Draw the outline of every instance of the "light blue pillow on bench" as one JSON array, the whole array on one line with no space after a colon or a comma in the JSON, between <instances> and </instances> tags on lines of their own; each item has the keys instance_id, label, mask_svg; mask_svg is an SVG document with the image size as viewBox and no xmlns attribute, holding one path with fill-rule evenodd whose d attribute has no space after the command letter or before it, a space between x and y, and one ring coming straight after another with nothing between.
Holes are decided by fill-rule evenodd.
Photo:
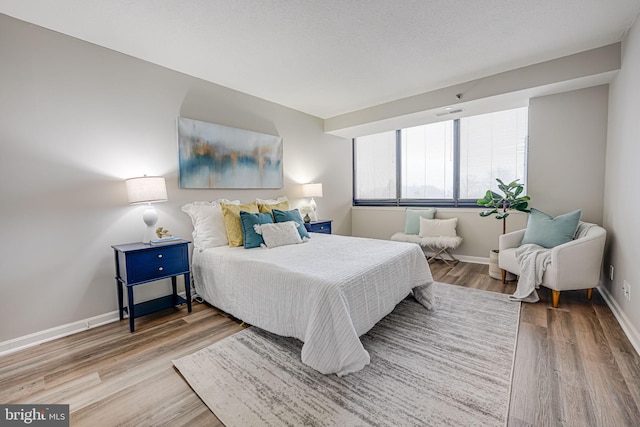
<instances>
[{"instance_id":1,"label":"light blue pillow on bench","mask_svg":"<svg viewBox=\"0 0 640 427\"><path fill-rule=\"evenodd\" d=\"M404 233L418 235L420 230L420 217L427 219L435 219L436 209L432 208L427 208L425 209L406 209L405 214L405 226Z\"/></svg>"},{"instance_id":2,"label":"light blue pillow on bench","mask_svg":"<svg viewBox=\"0 0 640 427\"><path fill-rule=\"evenodd\" d=\"M547 248L551 248L568 242L572 240L576 232L581 215L581 210L578 210L554 217L532 207L530 214L524 236L521 244L533 243Z\"/></svg>"}]
</instances>

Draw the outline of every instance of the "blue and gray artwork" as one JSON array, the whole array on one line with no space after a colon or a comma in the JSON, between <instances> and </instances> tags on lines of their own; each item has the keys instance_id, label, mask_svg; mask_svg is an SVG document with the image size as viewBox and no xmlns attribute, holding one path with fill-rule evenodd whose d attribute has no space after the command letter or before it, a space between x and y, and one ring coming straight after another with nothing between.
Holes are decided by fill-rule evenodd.
<instances>
[{"instance_id":1,"label":"blue and gray artwork","mask_svg":"<svg viewBox=\"0 0 640 427\"><path fill-rule=\"evenodd\" d=\"M283 144L281 137L183 118L178 118L179 170L180 188L283 188L282 160Z\"/></svg>"}]
</instances>

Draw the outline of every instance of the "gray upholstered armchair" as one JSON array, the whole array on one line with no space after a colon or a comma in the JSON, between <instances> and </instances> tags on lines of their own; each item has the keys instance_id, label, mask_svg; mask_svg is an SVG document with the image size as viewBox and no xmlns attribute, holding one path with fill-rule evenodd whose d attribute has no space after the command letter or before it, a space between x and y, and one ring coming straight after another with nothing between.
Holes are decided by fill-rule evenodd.
<instances>
[{"instance_id":1,"label":"gray upholstered armchair","mask_svg":"<svg viewBox=\"0 0 640 427\"><path fill-rule=\"evenodd\" d=\"M561 291L568 290L587 289L587 297L591 299L593 288L599 284L606 236L606 230L599 226L581 222L579 226L591 225L581 237L555 247L551 248L551 261L544 273L541 285L551 289L553 306L557 308ZM516 249L521 243L525 229L516 231L499 236L499 266L503 271L503 283L505 270L519 276L520 272L519 262L516 258Z\"/></svg>"}]
</instances>

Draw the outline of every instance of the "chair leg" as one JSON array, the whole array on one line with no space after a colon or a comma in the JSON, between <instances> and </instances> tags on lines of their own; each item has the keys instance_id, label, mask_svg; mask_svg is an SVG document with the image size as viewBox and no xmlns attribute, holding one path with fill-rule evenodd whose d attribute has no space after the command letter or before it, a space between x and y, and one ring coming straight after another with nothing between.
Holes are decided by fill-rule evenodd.
<instances>
[{"instance_id":1,"label":"chair leg","mask_svg":"<svg viewBox=\"0 0 640 427\"><path fill-rule=\"evenodd\" d=\"M557 308L558 306L560 294L560 291L556 290L552 290L552 302L553 308Z\"/></svg>"},{"instance_id":2,"label":"chair leg","mask_svg":"<svg viewBox=\"0 0 640 427\"><path fill-rule=\"evenodd\" d=\"M593 292L593 288L589 288L588 290L587 288L587 296L588 300L591 300L592 298Z\"/></svg>"},{"instance_id":3,"label":"chair leg","mask_svg":"<svg viewBox=\"0 0 640 427\"><path fill-rule=\"evenodd\" d=\"M506 284L506 270L502 269L501 270L502 283L505 284Z\"/></svg>"}]
</instances>

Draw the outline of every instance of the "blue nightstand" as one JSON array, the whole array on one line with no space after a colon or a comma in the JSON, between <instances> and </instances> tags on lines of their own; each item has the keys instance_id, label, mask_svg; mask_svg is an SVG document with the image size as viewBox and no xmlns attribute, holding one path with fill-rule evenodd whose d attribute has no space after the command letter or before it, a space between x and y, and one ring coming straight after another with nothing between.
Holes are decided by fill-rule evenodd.
<instances>
[{"instance_id":1,"label":"blue nightstand","mask_svg":"<svg viewBox=\"0 0 640 427\"><path fill-rule=\"evenodd\" d=\"M157 245L135 243L112 246L114 252L120 321L124 319L123 294L123 285L127 287L129 321L130 331L134 333L134 319L150 313L179 305L187 302L188 313L192 312L188 247L189 241L179 239L179 241ZM134 304L133 287L166 278L171 278L173 293L169 295L140 303ZM184 275L186 299L177 294L176 277L180 275Z\"/></svg>"},{"instance_id":2,"label":"blue nightstand","mask_svg":"<svg viewBox=\"0 0 640 427\"><path fill-rule=\"evenodd\" d=\"M318 221L313 221L309 223L304 224L308 232L322 233L327 234L332 234L332 220L320 220Z\"/></svg>"}]
</instances>

